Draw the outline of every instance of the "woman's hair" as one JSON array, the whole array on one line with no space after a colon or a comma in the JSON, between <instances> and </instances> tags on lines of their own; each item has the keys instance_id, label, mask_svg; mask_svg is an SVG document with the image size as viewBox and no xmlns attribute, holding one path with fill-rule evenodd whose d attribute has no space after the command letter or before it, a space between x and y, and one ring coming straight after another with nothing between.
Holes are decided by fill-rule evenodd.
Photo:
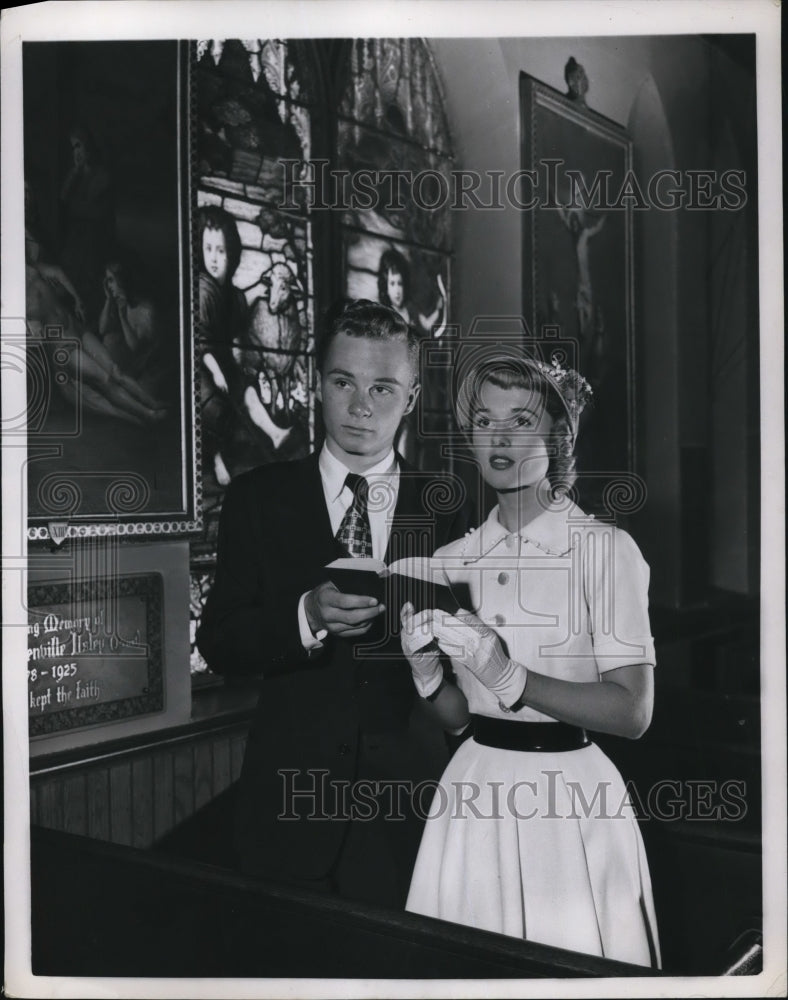
<instances>
[{"instance_id":1,"label":"woman's hair","mask_svg":"<svg viewBox=\"0 0 788 1000\"><path fill-rule=\"evenodd\" d=\"M419 382L419 336L392 307L363 299L343 299L337 301L326 311L323 324L323 334L317 344L316 359L318 371L322 372L326 356L332 340L341 332L350 336L381 340L403 339L406 343L413 376L412 384Z\"/></svg>"},{"instance_id":2,"label":"woman's hair","mask_svg":"<svg viewBox=\"0 0 788 1000\"><path fill-rule=\"evenodd\" d=\"M91 129L84 122L75 122L69 130L69 142L72 138L76 138L80 140L91 163L95 164L99 162L101 158L99 146Z\"/></svg>"},{"instance_id":3,"label":"woman's hair","mask_svg":"<svg viewBox=\"0 0 788 1000\"><path fill-rule=\"evenodd\" d=\"M241 243L236 222L232 215L218 206L203 206L198 213L198 230L200 265L201 270L204 270L204 262L202 252L202 240L206 229L222 231L224 237L228 264L227 275L228 279L234 274L239 264L241 255Z\"/></svg>"},{"instance_id":4,"label":"woman's hair","mask_svg":"<svg viewBox=\"0 0 788 1000\"><path fill-rule=\"evenodd\" d=\"M144 282L142 265L138 257L129 250L120 250L108 258L105 266L107 271L111 271L115 276L116 280L121 286L130 305L136 305L143 296L143 286Z\"/></svg>"},{"instance_id":5,"label":"woman's hair","mask_svg":"<svg viewBox=\"0 0 788 1000\"><path fill-rule=\"evenodd\" d=\"M489 383L503 389L520 388L538 394L540 402L553 419L551 431L547 479L554 494L569 492L577 478L576 461L574 454L575 432L564 400L556 386L525 359L509 358L493 358L472 368L463 379L457 392L456 407L458 422L467 435L471 436L473 418L479 403L482 386Z\"/></svg>"},{"instance_id":6,"label":"woman's hair","mask_svg":"<svg viewBox=\"0 0 788 1000\"><path fill-rule=\"evenodd\" d=\"M391 306L387 285L389 273L392 272L401 276L403 284L403 300L407 301L409 297L409 267L406 259L400 252L394 249L388 249L382 253L379 264L378 275L378 290L379 302L387 306Z\"/></svg>"}]
</instances>

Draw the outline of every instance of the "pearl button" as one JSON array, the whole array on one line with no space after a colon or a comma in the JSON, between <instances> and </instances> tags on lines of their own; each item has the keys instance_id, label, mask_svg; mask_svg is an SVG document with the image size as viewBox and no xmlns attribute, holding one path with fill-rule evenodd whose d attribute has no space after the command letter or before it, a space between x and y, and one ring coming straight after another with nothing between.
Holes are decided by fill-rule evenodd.
<instances>
[{"instance_id":1,"label":"pearl button","mask_svg":"<svg viewBox=\"0 0 788 1000\"><path fill-rule=\"evenodd\" d=\"M508 583L509 579L509 575L505 572L500 572L497 578L499 584L504 585Z\"/></svg>"},{"instance_id":2,"label":"pearl button","mask_svg":"<svg viewBox=\"0 0 788 1000\"><path fill-rule=\"evenodd\" d=\"M500 614L496 614L494 618L494 624L500 626L504 625L506 621L505 617Z\"/></svg>"}]
</instances>

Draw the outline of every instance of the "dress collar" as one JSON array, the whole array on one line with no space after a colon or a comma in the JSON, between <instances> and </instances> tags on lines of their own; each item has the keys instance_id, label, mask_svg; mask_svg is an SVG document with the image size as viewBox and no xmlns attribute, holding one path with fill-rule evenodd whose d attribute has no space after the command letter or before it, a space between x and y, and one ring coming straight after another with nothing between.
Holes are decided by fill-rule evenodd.
<instances>
[{"instance_id":1,"label":"dress collar","mask_svg":"<svg viewBox=\"0 0 788 1000\"><path fill-rule=\"evenodd\" d=\"M533 544L538 548L552 555L565 555L570 551L571 546L568 529L568 522L571 517L585 517L579 509L573 505L569 510L557 506L546 509L519 531L509 532L499 521L499 506L496 505L480 528L481 534L480 556L488 553L504 539L510 537Z\"/></svg>"},{"instance_id":2,"label":"dress collar","mask_svg":"<svg viewBox=\"0 0 788 1000\"><path fill-rule=\"evenodd\" d=\"M351 471L338 459L334 456L324 444L321 450L318 463L320 472L329 498L333 502L339 497L344 487L347 474ZM368 481L371 476L376 476L394 473L397 468L395 451L393 447L388 454L378 463L364 472L363 475Z\"/></svg>"}]
</instances>

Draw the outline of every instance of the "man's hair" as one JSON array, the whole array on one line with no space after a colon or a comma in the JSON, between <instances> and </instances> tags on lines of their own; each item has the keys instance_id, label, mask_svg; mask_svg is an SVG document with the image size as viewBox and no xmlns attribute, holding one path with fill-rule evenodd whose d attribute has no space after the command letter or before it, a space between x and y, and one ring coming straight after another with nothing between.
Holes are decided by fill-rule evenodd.
<instances>
[{"instance_id":1,"label":"man's hair","mask_svg":"<svg viewBox=\"0 0 788 1000\"><path fill-rule=\"evenodd\" d=\"M198 233L199 243L198 250L201 270L205 270L204 265L202 246L203 235L206 229L217 230L223 232L228 265L227 274L228 279L234 274L239 264L241 255L241 243L236 221L227 211L217 206L204 206L199 209L198 216Z\"/></svg>"},{"instance_id":2,"label":"man's hair","mask_svg":"<svg viewBox=\"0 0 788 1000\"><path fill-rule=\"evenodd\" d=\"M374 340L384 340L403 339L406 343L412 374L412 384L419 382L419 336L393 308L365 299L343 299L334 304L325 315L322 335L317 343L316 360L318 370L322 372L326 356L332 340L341 332L353 337L362 337Z\"/></svg>"},{"instance_id":3,"label":"man's hair","mask_svg":"<svg viewBox=\"0 0 788 1000\"><path fill-rule=\"evenodd\" d=\"M456 402L457 417L460 425L468 436L472 436L472 420L478 406L483 385L489 383L504 389L521 388L538 395L547 412L554 419L550 435L551 445L547 475L553 494L568 492L576 480L577 475L574 451L575 436L564 403L550 380L542 377L528 362L510 358L488 360L472 369L464 379L459 389Z\"/></svg>"}]
</instances>

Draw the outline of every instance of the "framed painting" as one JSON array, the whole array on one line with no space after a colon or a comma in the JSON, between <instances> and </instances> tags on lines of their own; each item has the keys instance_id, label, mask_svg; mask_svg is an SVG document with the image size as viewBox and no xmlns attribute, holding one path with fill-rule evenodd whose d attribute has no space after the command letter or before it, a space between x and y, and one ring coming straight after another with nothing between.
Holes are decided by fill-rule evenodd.
<instances>
[{"instance_id":1,"label":"framed painting","mask_svg":"<svg viewBox=\"0 0 788 1000\"><path fill-rule=\"evenodd\" d=\"M588 510L601 511L606 505L603 498L615 484L631 484L635 466L635 355L633 281L633 209L638 203L637 183L632 172L632 141L623 127L586 107L583 69L571 58L565 70L570 92L565 96L522 72L520 79L522 183L512 192L523 212L523 312L535 343L552 359L551 342L561 342L559 361L579 370L593 387L593 403L583 415L577 449L579 498Z\"/></svg>"},{"instance_id":2,"label":"framed painting","mask_svg":"<svg viewBox=\"0 0 788 1000\"><path fill-rule=\"evenodd\" d=\"M195 532L200 527L200 478L195 456L195 407L189 231L190 179L189 53L187 44L175 41L98 41L90 42L32 42L23 44L26 296L26 342L28 381L28 535L31 540L91 535L154 535Z\"/></svg>"}]
</instances>

